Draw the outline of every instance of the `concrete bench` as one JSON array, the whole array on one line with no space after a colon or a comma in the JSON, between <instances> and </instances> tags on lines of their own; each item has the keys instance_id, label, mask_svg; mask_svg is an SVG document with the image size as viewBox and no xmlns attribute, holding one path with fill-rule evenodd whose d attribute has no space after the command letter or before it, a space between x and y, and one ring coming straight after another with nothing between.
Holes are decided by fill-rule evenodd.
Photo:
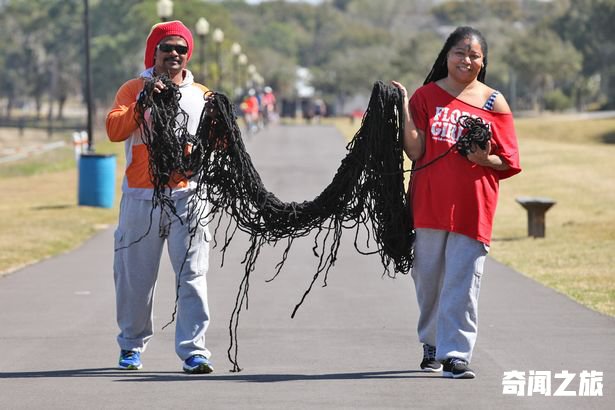
<instances>
[{"instance_id":1,"label":"concrete bench","mask_svg":"<svg viewBox=\"0 0 615 410\"><path fill-rule=\"evenodd\" d=\"M552 207L556 202L550 198L540 197L517 197L516 201L520 204L527 210L528 218L528 236L535 237L545 237L545 217L546 211Z\"/></svg>"}]
</instances>

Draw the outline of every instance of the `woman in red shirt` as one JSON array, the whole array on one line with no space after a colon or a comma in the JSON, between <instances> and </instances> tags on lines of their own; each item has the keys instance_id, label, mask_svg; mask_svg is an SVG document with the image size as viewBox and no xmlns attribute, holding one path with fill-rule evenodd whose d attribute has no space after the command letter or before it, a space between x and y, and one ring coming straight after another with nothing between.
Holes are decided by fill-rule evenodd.
<instances>
[{"instance_id":1,"label":"woman in red shirt","mask_svg":"<svg viewBox=\"0 0 615 410\"><path fill-rule=\"evenodd\" d=\"M461 378L475 378L475 372L468 367L476 340L478 298L484 263L489 247L498 194L499 180L512 176L521 171L512 114L506 101L501 94L484 83L487 67L488 46L482 34L471 27L458 27L447 39L422 87L416 90L410 99L404 86L397 82L392 83L402 91L405 102L405 124L404 147L416 169L411 178L409 193L416 233L412 274L415 284L420 313L418 331L424 354L420 367L425 371L435 372L443 370L444 377ZM457 121L464 116L479 118L490 127L492 136L483 149L476 144L466 156L454 151L436 160L456 143L463 130Z\"/></svg>"}]
</instances>

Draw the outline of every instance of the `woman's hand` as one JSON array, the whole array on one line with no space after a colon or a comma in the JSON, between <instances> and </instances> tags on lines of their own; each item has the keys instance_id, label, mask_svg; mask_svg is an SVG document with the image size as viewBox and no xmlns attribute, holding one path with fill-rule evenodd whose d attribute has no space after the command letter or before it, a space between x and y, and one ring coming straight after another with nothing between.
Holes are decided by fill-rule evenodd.
<instances>
[{"instance_id":1,"label":"woman's hand","mask_svg":"<svg viewBox=\"0 0 615 410\"><path fill-rule=\"evenodd\" d=\"M400 83L396 81L391 81L392 85L396 87L401 90L402 95L404 100L404 102L407 106L408 101L409 101L407 89Z\"/></svg>"},{"instance_id":2,"label":"woman's hand","mask_svg":"<svg viewBox=\"0 0 615 410\"><path fill-rule=\"evenodd\" d=\"M492 145L491 140L487 140L484 150L475 144L472 146L472 150L467 154L467 159L476 164L479 165L492 168L496 170L502 171L506 170L510 168L508 164L503 161L501 157L495 154L490 154Z\"/></svg>"},{"instance_id":3,"label":"woman's hand","mask_svg":"<svg viewBox=\"0 0 615 410\"><path fill-rule=\"evenodd\" d=\"M400 83L396 81L391 81L392 85L398 88L401 92L403 100L404 126L403 144L406 155L413 161L415 161L424 155L424 141L425 139L424 132L417 130L411 115L409 98L407 89Z\"/></svg>"},{"instance_id":4,"label":"woman's hand","mask_svg":"<svg viewBox=\"0 0 615 410\"><path fill-rule=\"evenodd\" d=\"M476 144L472 144L471 149L467 156L468 160L479 165L484 166L491 166L490 157L489 159L491 148L491 141L487 139L485 146L485 150Z\"/></svg>"}]
</instances>

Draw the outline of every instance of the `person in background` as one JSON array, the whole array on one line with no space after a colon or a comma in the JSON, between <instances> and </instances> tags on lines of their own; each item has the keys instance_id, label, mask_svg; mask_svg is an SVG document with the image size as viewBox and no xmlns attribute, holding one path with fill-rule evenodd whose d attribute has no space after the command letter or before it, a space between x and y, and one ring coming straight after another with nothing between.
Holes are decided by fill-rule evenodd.
<instances>
[{"instance_id":1,"label":"person in background","mask_svg":"<svg viewBox=\"0 0 615 410\"><path fill-rule=\"evenodd\" d=\"M252 134L258 132L259 128L259 102L257 98L255 89L251 88L245 98L241 106L243 111L247 129L248 134Z\"/></svg>"},{"instance_id":2,"label":"person in background","mask_svg":"<svg viewBox=\"0 0 615 410\"><path fill-rule=\"evenodd\" d=\"M316 123L320 123L322 118L326 116L327 114L326 104L322 98L319 97L314 100L314 116Z\"/></svg>"},{"instance_id":3,"label":"person in background","mask_svg":"<svg viewBox=\"0 0 615 410\"><path fill-rule=\"evenodd\" d=\"M422 87L418 88L409 100L406 88L398 82L393 82L403 93L405 112L404 149L416 168L434 161L411 175L408 191L416 235L414 247L414 265L411 272L415 285L419 308L418 335L423 348L422 370L432 372L443 371L443 376L453 378L475 378L475 372L469 367L476 341L478 326L478 302L481 278L490 243L500 180L513 176L521 171L512 114L504 97L498 92L485 84L488 59L487 41L479 31L470 27L458 27L447 39ZM435 160L457 142L462 129L458 122L461 116L479 117L489 126L493 136L483 149L475 143L467 157L453 151L440 159Z\"/></svg>"},{"instance_id":4,"label":"person in background","mask_svg":"<svg viewBox=\"0 0 615 410\"><path fill-rule=\"evenodd\" d=\"M261 101L261 109L262 119L265 126L272 122L276 121L276 97L271 87L265 86Z\"/></svg>"},{"instance_id":5,"label":"person in background","mask_svg":"<svg viewBox=\"0 0 615 410\"><path fill-rule=\"evenodd\" d=\"M193 51L193 37L189 29L180 21L171 21L154 25L146 40L144 70L139 76L124 83L117 92L114 104L106 119L106 126L109 139L114 142L125 142L126 168L123 181L119 220L115 235L114 275L116 295L117 322L120 330L117 340L120 349L119 368L126 370L142 369L141 356L153 335L153 304L161 256L165 242L176 278L177 287L177 313L175 333L175 350L182 362L183 370L188 373L209 373L213 371L210 352L206 347L206 332L210 319L207 295L207 279L209 247L208 242L210 234L207 227L195 220L189 220L188 215L196 215L200 212L188 213L188 204L196 204L200 208L208 205L193 196L196 182L185 179L170 182L171 198L181 219L162 213L160 206L153 208L153 186L149 168L148 150L142 138L135 110L137 101L146 81L155 81L154 92L160 93L165 87L159 76L166 75L178 86L181 94L180 106L188 115L188 132L195 134L205 102L206 87L195 82L192 74L186 67ZM147 229L152 221L160 222L159 229ZM191 238L191 229L196 229L196 234Z\"/></svg>"}]
</instances>

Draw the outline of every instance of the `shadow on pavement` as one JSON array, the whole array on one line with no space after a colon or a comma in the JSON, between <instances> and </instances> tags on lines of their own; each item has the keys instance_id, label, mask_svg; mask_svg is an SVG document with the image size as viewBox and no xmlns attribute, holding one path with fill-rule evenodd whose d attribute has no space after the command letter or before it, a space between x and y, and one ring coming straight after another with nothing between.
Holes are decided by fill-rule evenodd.
<instances>
[{"instance_id":1,"label":"shadow on pavement","mask_svg":"<svg viewBox=\"0 0 615 410\"><path fill-rule=\"evenodd\" d=\"M433 374L415 370L401 370L370 372L317 374L262 374L230 373L226 375L217 374L211 375L195 375L173 372L122 371L114 368L93 368L89 369L74 369L43 371L21 372L0 372L0 379L37 378L55 378L94 377L119 378L121 382L161 382L194 380L231 381L261 383L271 383L293 381L305 381L380 379L405 379L442 377L439 373Z\"/></svg>"}]
</instances>

